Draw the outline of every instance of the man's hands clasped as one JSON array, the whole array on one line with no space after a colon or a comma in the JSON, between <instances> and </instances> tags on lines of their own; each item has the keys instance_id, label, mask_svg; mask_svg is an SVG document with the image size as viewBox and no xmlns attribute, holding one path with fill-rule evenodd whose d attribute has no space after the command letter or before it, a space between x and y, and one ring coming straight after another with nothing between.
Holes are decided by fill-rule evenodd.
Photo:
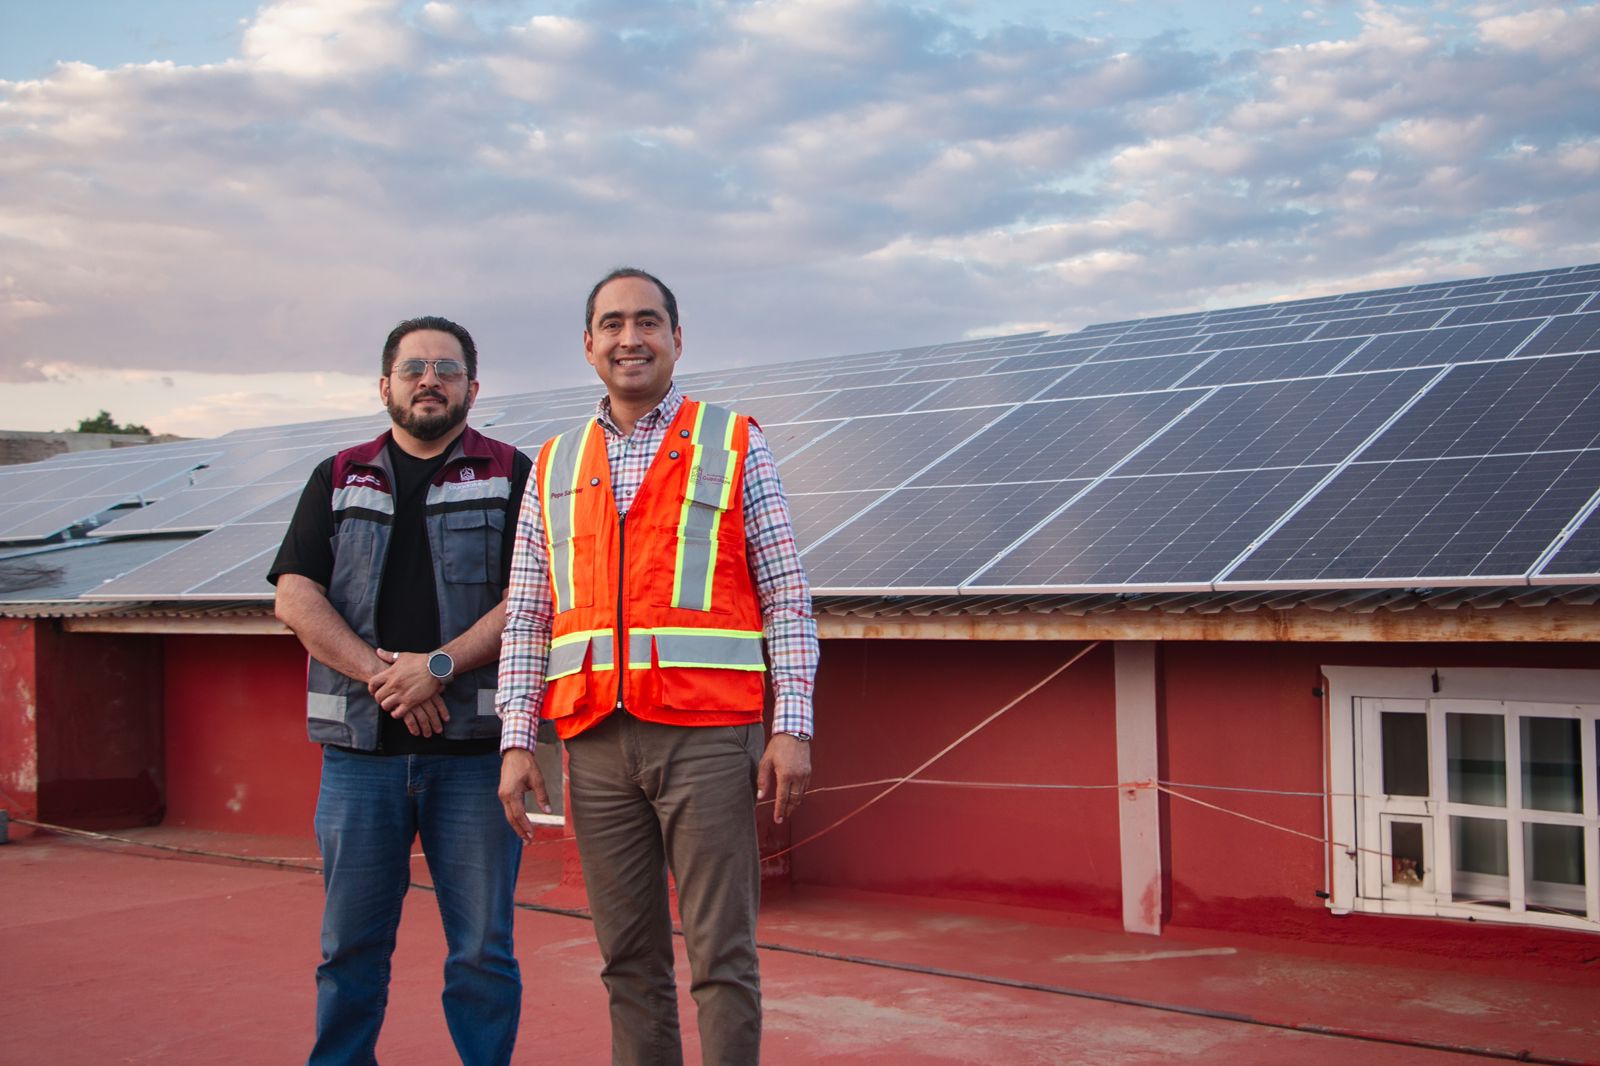
<instances>
[{"instance_id":1,"label":"man's hands clasped","mask_svg":"<svg viewBox=\"0 0 1600 1066\"><path fill-rule=\"evenodd\" d=\"M443 699L443 683L428 670L428 654L409 652L396 653L379 648L373 651L380 665L368 682L369 691L389 715L403 723L412 735L427 737L442 733L449 714Z\"/></svg>"}]
</instances>

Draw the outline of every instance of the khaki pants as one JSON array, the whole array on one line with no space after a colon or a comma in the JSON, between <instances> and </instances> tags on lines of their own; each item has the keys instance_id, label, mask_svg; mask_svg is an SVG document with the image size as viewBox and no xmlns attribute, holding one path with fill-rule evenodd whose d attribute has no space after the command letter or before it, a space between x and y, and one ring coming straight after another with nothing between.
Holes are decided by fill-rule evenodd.
<instances>
[{"instance_id":1,"label":"khaki pants","mask_svg":"<svg viewBox=\"0 0 1600 1066\"><path fill-rule=\"evenodd\" d=\"M682 1062L667 881L669 867L676 885L699 1020L703 1063L721 1066L751 1066L759 1061L761 1010L755 930L759 899L759 854L754 817L755 779L763 742L762 725L693 727L659 725L618 713L567 742L572 815L610 1003L615 1066L675 1066Z\"/></svg>"}]
</instances>

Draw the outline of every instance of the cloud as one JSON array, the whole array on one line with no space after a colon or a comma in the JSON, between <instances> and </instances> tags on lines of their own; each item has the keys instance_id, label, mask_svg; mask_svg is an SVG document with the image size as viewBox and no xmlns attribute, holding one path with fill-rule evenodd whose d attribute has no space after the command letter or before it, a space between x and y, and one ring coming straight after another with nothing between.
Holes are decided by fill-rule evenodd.
<instances>
[{"instance_id":1,"label":"cloud","mask_svg":"<svg viewBox=\"0 0 1600 1066\"><path fill-rule=\"evenodd\" d=\"M414 36L399 19L400 0L278 0L263 7L243 37L242 50L244 61L257 70L317 81L350 78L405 66L414 56ZM449 29L449 18L439 5L430 5L425 14L433 25Z\"/></svg>"},{"instance_id":2,"label":"cloud","mask_svg":"<svg viewBox=\"0 0 1600 1066\"><path fill-rule=\"evenodd\" d=\"M1005 322L1079 326L1093 321L1358 287L1375 278L1431 279L1600 259L1599 5L1359 5L1351 33L1308 19L1292 40L1243 40L1222 55L1171 34L1125 39L1075 34L1055 25L953 21L932 7L864 0L632 5L594 0L496 23L508 6L390 0L281 0L258 11L232 60L203 67L155 61L109 69L65 63L41 80L0 83L0 378L56 362L81 368L369 373L392 322L420 313L445 313L473 329L495 391L523 391L588 380L578 349L579 304L591 278L624 261L658 270L679 290L691 360L698 366L757 363L941 341ZM273 418L289 413L274 390L231 389L213 405Z\"/></svg>"},{"instance_id":3,"label":"cloud","mask_svg":"<svg viewBox=\"0 0 1600 1066\"><path fill-rule=\"evenodd\" d=\"M1479 36L1487 44L1515 52L1530 52L1545 58L1563 58L1593 53L1600 44L1600 6L1543 5L1532 9L1484 18L1479 27Z\"/></svg>"}]
</instances>

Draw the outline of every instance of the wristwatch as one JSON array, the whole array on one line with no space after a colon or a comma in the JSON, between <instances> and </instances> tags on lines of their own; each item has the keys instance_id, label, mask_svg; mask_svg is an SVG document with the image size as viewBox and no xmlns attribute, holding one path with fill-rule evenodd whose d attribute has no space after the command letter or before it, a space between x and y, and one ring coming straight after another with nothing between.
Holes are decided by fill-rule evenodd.
<instances>
[{"instance_id":1,"label":"wristwatch","mask_svg":"<svg viewBox=\"0 0 1600 1066\"><path fill-rule=\"evenodd\" d=\"M443 684L447 682L454 676L455 666L453 657L448 653L441 650L437 650L429 655L427 662L429 673Z\"/></svg>"},{"instance_id":2,"label":"wristwatch","mask_svg":"<svg viewBox=\"0 0 1600 1066\"><path fill-rule=\"evenodd\" d=\"M810 743L813 739L810 733L798 731L783 731L787 734L802 742Z\"/></svg>"}]
</instances>

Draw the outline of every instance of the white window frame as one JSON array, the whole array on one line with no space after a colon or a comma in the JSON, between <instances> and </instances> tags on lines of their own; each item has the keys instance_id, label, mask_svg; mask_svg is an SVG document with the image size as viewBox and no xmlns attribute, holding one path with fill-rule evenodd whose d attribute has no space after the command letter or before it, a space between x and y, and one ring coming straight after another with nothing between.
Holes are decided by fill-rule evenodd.
<instances>
[{"instance_id":1,"label":"white window frame","mask_svg":"<svg viewBox=\"0 0 1600 1066\"><path fill-rule=\"evenodd\" d=\"M1600 785L1597 780L1594 724L1580 729L1584 774L1581 815L1538 811L1538 821L1583 826L1585 879L1583 888L1586 917L1526 909L1524 898L1522 842L1520 799L1519 729L1507 728L1507 808L1498 815L1507 822L1510 862L1509 905L1477 904L1453 900L1449 830L1451 814L1484 814L1484 809L1447 801L1444 713L1480 709L1514 718L1519 714L1591 716L1600 703L1600 670L1446 668L1384 668L1324 666L1327 721L1328 861L1327 906L1337 914L1350 912L1472 918L1477 920L1600 931ZM1429 719L1430 795L1426 797L1383 797L1381 746L1371 730L1382 711L1426 712L1431 701L1435 708ZM1387 846L1386 822L1395 820L1423 823L1424 873L1421 885L1395 885L1381 849Z\"/></svg>"}]
</instances>

